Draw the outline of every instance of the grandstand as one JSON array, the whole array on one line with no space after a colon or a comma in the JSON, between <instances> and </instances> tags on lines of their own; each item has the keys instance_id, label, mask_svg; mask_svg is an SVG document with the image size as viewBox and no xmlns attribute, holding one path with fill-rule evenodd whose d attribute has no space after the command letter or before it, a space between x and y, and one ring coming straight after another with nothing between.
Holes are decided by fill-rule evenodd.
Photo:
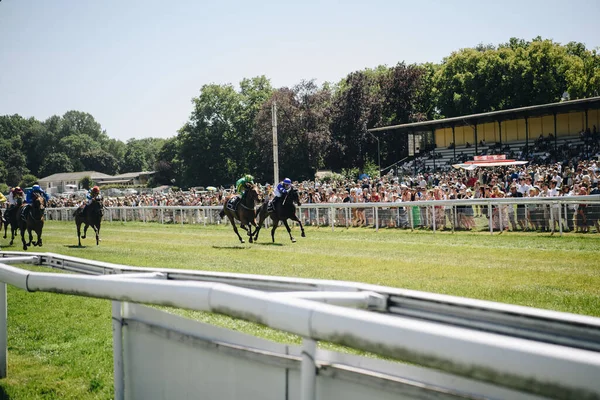
<instances>
[{"instance_id":1,"label":"grandstand","mask_svg":"<svg viewBox=\"0 0 600 400\"><path fill-rule=\"evenodd\" d=\"M563 161L564 157L568 158L571 149L585 158L596 156L595 149L585 138L598 142L600 122L600 97L589 98L456 117L369 129L370 132L393 131L398 134L415 135L420 135L426 138L425 143L431 143L420 155L399 166L405 169L416 169L422 171L447 170L455 163L472 159L474 155L505 154L509 157L531 161Z\"/></svg>"}]
</instances>

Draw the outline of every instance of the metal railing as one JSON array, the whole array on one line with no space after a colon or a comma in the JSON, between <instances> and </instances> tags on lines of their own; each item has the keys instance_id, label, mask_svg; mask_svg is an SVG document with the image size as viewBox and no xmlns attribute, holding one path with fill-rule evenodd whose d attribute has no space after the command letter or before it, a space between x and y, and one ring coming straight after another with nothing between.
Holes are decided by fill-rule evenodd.
<instances>
[{"instance_id":1,"label":"metal railing","mask_svg":"<svg viewBox=\"0 0 600 400\"><path fill-rule=\"evenodd\" d=\"M113 300L113 326L115 399L125 398L126 369L133 352L124 351L122 347L128 337L122 330L140 322L123 313L122 302L137 302L225 314L301 336L303 340L300 363L300 399L317 399L316 389L329 369L342 365L331 358L326 364L317 359L316 341L326 341L443 371L455 377L449 387L441 388L438 374L429 381L410 382L407 377L375 370L383 388L397 383L417 387L424 392L418 398L433 396L468 398L523 398L529 395L566 399L600 397L600 319L591 317L479 300L352 282L156 268L140 268L46 253L1 252L0 257L0 316L6 316L6 283L30 292L49 292ZM73 275L35 272L9 266L26 262L78 273ZM0 376L6 376L6 318L0 320ZM352 366L354 372L373 375L373 371L358 371L369 361L363 358L360 365ZM223 339L213 337L213 347L228 347ZM165 336L165 340L178 340L182 332ZM517 392L498 394L497 387L509 389ZM170 376L161 370L161 377L150 381L155 383ZM461 384L457 377L470 378L468 385ZM194 372L195 379L201 379L202 373ZM130 371L137 371L136 365L129 365ZM188 366L203 364L195 361ZM360 308L349 309L340 305Z\"/></svg>"},{"instance_id":2,"label":"metal railing","mask_svg":"<svg viewBox=\"0 0 600 400\"><path fill-rule=\"evenodd\" d=\"M457 200L437 200L385 203L326 203L302 204L297 213L303 224L308 225L336 227L367 226L377 229L382 228L429 229L433 232L440 230L471 229L495 231L516 230L535 230L539 229L550 232L558 232L573 231L582 225L593 226L600 213L600 195L585 196L518 198L496 198ZM104 221L113 222L136 222L170 224L189 224L210 225L227 224L229 220L218 217L223 206L138 206L136 207L109 207L105 209ZM70 221L74 219L73 215L74 207L66 208L47 208L46 213L47 220ZM585 212L579 212L581 205L585 205ZM485 220L473 220L477 216L482 216Z\"/></svg>"}]
</instances>

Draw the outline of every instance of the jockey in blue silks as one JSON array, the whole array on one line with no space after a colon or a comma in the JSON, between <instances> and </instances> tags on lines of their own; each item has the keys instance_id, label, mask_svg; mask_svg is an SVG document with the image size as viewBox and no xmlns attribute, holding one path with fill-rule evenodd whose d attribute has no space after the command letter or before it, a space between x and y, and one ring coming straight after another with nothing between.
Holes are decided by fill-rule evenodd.
<instances>
[{"instance_id":1,"label":"jockey in blue silks","mask_svg":"<svg viewBox=\"0 0 600 400\"><path fill-rule=\"evenodd\" d=\"M46 202L50 201L50 197L39 185L35 184L37 185L33 185L31 189L27 191L26 196L25 202L28 204L32 204L34 196L35 193L42 195Z\"/></svg>"},{"instance_id":2,"label":"jockey in blue silks","mask_svg":"<svg viewBox=\"0 0 600 400\"><path fill-rule=\"evenodd\" d=\"M292 187L292 182L289 178L285 178L283 181L278 184L274 192L275 197L273 201L274 208L276 204L280 201L281 197L282 197L287 194Z\"/></svg>"},{"instance_id":3,"label":"jockey in blue silks","mask_svg":"<svg viewBox=\"0 0 600 400\"><path fill-rule=\"evenodd\" d=\"M28 214L29 208L33 202L35 193L44 197L46 203L49 201L50 197L40 186L36 184L37 185L33 185L31 189L27 190L25 198L25 205L22 209L21 214L22 218L25 218Z\"/></svg>"}]
</instances>

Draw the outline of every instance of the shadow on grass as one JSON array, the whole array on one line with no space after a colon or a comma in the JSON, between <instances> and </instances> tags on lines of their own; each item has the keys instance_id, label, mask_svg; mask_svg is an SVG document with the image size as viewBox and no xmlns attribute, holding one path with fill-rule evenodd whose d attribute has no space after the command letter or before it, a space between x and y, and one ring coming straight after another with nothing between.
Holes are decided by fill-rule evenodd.
<instances>
[{"instance_id":1,"label":"shadow on grass","mask_svg":"<svg viewBox=\"0 0 600 400\"><path fill-rule=\"evenodd\" d=\"M237 250L246 249L246 246L241 245L235 246L213 246L215 245L211 246L215 249L235 249Z\"/></svg>"},{"instance_id":2,"label":"shadow on grass","mask_svg":"<svg viewBox=\"0 0 600 400\"><path fill-rule=\"evenodd\" d=\"M283 246L283 244L281 243L265 242L261 242L259 243L255 242L254 244L265 246Z\"/></svg>"},{"instance_id":3,"label":"shadow on grass","mask_svg":"<svg viewBox=\"0 0 600 400\"><path fill-rule=\"evenodd\" d=\"M77 248L83 249L88 247L84 245L78 246L80 245L64 245L64 247L74 249L79 249Z\"/></svg>"}]
</instances>

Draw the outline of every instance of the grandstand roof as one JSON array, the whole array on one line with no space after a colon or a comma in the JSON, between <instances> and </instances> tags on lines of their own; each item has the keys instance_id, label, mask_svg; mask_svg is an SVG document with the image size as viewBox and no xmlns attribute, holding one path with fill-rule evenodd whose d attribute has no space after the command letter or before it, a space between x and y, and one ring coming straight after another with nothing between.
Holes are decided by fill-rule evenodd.
<instances>
[{"instance_id":1,"label":"grandstand roof","mask_svg":"<svg viewBox=\"0 0 600 400\"><path fill-rule=\"evenodd\" d=\"M92 171L79 171L81 172L58 173L45 177L39 180L40 183L43 182L72 181L77 181L87 176L88 176L93 180L104 178L110 178L111 176L100 172Z\"/></svg>"},{"instance_id":2,"label":"grandstand roof","mask_svg":"<svg viewBox=\"0 0 600 400\"><path fill-rule=\"evenodd\" d=\"M480 123L501 121L529 117L535 117L575 111L580 111L596 107L600 107L600 97L589 98L552 103L483 113L448 118L382 127L368 129L369 132L374 132L390 130L417 131L421 129L428 130L458 126L471 125L474 123Z\"/></svg>"}]
</instances>

